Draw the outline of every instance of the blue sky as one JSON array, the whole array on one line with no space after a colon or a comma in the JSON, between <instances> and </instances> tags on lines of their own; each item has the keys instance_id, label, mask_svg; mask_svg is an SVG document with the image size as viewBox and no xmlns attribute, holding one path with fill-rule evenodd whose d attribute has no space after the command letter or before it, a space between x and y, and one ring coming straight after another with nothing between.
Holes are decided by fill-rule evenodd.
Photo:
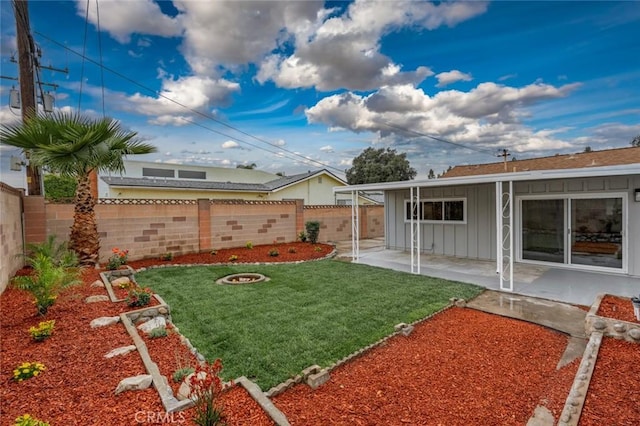
<instances>
[{"instance_id":1,"label":"blue sky","mask_svg":"<svg viewBox=\"0 0 640 426\"><path fill-rule=\"evenodd\" d=\"M325 166L336 173L349 167L351 160L367 147L390 147L406 154L422 178L432 168L437 174L451 165L498 161L497 153L505 147L518 159L561 153L628 146L640 128L640 2L445 2L393 1L339 2L305 1L281 2L231 2L125 0L29 1L33 37L43 50L42 64L69 69L69 75L42 70L42 81L56 83L56 108L99 116L106 113L158 147L158 153L137 159L231 167L255 162L261 170L291 174ZM10 0L1 0L2 75L17 76L17 66L9 60L15 49L15 24ZM16 116L8 107L9 90L14 82L2 79L0 118L5 122ZM77 55L85 50L88 58L107 67L102 73L97 65ZM0 153L6 158L10 151L4 148Z\"/></svg>"}]
</instances>

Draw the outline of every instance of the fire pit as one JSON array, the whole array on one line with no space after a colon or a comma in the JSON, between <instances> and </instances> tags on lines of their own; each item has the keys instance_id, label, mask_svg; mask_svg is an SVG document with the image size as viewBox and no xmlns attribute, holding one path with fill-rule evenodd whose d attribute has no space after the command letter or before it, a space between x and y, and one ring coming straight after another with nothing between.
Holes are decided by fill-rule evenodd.
<instances>
[{"instance_id":1,"label":"fire pit","mask_svg":"<svg viewBox=\"0 0 640 426\"><path fill-rule=\"evenodd\" d=\"M262 274L256 273L239 273L226 276L221 278L216 281L217 284L235 285L246 284L253 284L263 282L270 279Z\"/></svg>"}]
</instances>

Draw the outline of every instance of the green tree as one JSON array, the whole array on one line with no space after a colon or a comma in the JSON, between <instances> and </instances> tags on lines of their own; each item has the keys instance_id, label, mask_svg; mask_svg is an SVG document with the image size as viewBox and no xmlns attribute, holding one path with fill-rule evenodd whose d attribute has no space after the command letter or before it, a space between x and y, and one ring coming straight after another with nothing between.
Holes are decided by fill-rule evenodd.
<instances>
[{"instance_id":1,"label":"green tree","mask_svg":"<svg viewBox=\"0 0 640 426\"><path fill-rule=\"evenodd\" d=\"M586 153L592 152L592 148L590 146L586 146L584 150L585 154Z\"/></svg>"},{"instance_id":2,"label":"green tree","mask_svg":"<svg viewBox=\"0 0 640 426\"><path fill-rule=\"evenodd\" d=\"M77 182L74 177L66 176L61 176L57 174L48 174L44 176L45 199L52 201L56 201L70 199L74 197L77 186Z\"/></svg>"},{"instance_id":3,"label":"green tree","mask_svg":"<svg viewBox=\"0 0 640 426\"><path fill-rule=\"evenodd\" d=\"M138 139L136 132L127 131L122 128L119 122L109 118L95 119L76 114L68 114L57 112L50 115L39 115L21 124L2 125L0 129L0 141L5 144L17 147L30 154L30 159L35 165L47 167L51 172L76 179L77 186L74 198L74 220L70 231L69 248L77 253L82 264L97 263L100 245L94 209L95 201L91 193L89 176L92 171L105 172L124 172L123 158L127 155L140 154L155 152L155 147Z\"/></svg>"},{"instance_id":4,"label":"green tree","mask_svg":"<svg viewBox=\"0 0 640 426\"><path fill-rule=\"evenodd\" d=\"M428 173L428 179L435 179L436 177L435 173L434 173L433 169L430 169Z\"/></svg>"},{"instance_id":5,"label":"green tree","mask_svg":"<svg viewBox=\"0 0 640 426\"><path fill-rule=\"evenodd\" d=\"M351 168L346 171L347 182L350 184L359 184L410 180L414 179L417 173L415 169L411 167L405 153L398 154L395 149L386 148L374 149L370 147L366 149L353 160Z\"/></svg>"},{"instance_id":6,"label":"green tree","mask_svg":"<svg viewBox=\"0 0 640 426\"><path fill-rule=\"evenodd\" d=\"M640 135L638 135L632 139L631 144L632 146L636 147L640 147Z\"/></svg>"}]
</instances>

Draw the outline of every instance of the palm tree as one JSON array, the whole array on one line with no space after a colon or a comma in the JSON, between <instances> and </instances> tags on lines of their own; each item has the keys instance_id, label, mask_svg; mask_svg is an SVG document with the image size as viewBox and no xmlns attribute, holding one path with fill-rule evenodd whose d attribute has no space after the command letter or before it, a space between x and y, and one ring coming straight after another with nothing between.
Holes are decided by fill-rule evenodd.
<instances>
[{"instance_id":1,"label":"palm tree","mask_svg":"<svg viewBox=\"0 0 640 426\"><path fill-rule=\"evenodd\" d=\"M100 245L94 209L96 200L92 196L89 177L91 172L124 172L123 157L127 155L152 153L156 150L154 146L143 142L136 137L138 133L124 130L118 121L109 118L95 119L77 114L68 114L57 112L50 115L39 115L22 124L2 125L0 129L0 142L19 148L30 155L30 160L37 166L43 166L63 176L73 177L78 181L74 199L74 220L69 237L69 248L76 252L81 263L88 264L97 263Z\"/></svg>"}]
</instances>

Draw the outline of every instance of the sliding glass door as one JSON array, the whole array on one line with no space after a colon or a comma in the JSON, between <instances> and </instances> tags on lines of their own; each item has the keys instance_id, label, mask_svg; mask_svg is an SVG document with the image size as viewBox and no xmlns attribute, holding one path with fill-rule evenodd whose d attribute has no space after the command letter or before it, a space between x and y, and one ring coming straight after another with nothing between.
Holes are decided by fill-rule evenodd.
<instances>
[{"instance_id":1,"label":"sliding glass door","mask_svg":"<svg viewBox=\"0 0 640 426\"><path fill-rule=\"evenodd\" d=\"M625 196L593 195L588 197L580 196L572 196L561 198L521 198L520 207L520 260L572 265L589 269L611 268L621 270L625 268L624 220Z\"/></svg>"}]
</instances>

